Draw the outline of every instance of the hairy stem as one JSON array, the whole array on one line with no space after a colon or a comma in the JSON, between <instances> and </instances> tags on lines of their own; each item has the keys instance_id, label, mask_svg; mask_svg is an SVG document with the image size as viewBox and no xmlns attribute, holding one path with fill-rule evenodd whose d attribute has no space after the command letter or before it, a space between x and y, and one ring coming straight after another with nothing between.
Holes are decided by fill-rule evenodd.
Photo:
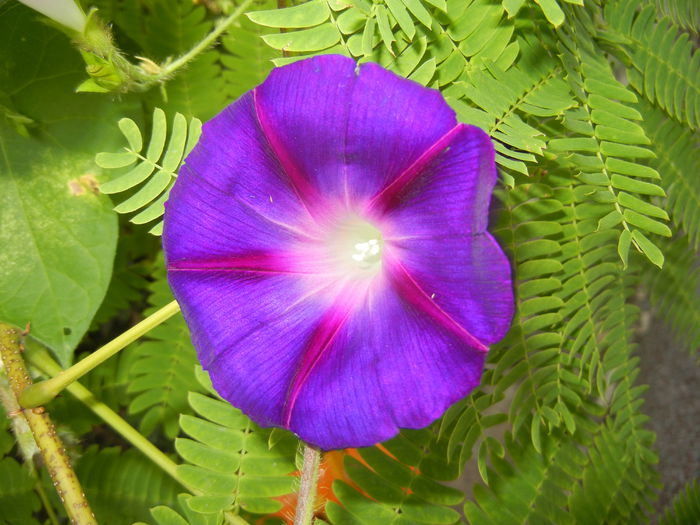
<instances>
[{"instance_id":1,"label":"hairy stem","mask_svg":"<svg viewBox=\"0 0 700 525\"><path fill-rule=\"evenodd\" d=\"M253 0L245 0L228 16L220 20L212 31L198 43L188 51L173 61L163 66L158 76L155 80L161 81L172 75L177 70L195 58L215 42L239 17L253 2Z\"/></svg>"},{"instance_id":2,"label":"hairy stem","mask_svg":"<svg viewBox=\"0 0 700 525\"><path fill-rule=\"evenodd\" d=\"M97 523L83 492L79 482L71 466L62 444L47 413L40 408L22 410L24 415L35 439L53 483L71 521L79 525L93 524ZM18 398L24 389L31 385L31 380L21 355L22 347L19 334L15 328L0 322L0 352L13 394Z\"/></svg>"},{"instance_id":3,"label":"hairy stem","mask_svg":"<svg viewBox=\"0 0 700 525\"><path fill-rule=\"evenodd\" d=\"M20 405L25 408L31 408L43 405L55 398L63 389L136 340L178 312L180 308L176 301L172 302L155 312L142 321L69 368L61 371L51 378L33 385L25 389L19 398Z\"/></svg>"},{"instance_id":4,"label":"hairy stem","mask_svg":"<svg viewBox=\"0 0 700 525\"><path fill-rule=\"evenodd\" d=\"M300 484L294 521L294 525L310 525L313 519L321 456L321 451L317 448L305 443L303 458L303 464L301 473Z\"/></svg>"}]
</instances>

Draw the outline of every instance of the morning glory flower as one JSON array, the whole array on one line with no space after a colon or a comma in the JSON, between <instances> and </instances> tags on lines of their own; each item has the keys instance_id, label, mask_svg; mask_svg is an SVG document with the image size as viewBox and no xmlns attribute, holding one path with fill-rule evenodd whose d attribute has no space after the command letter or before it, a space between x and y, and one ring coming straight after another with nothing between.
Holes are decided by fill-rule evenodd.
<instances>
[{"instance_id":1,"label":"morning glory flower","mask_svg":"<svg viewBox=\"0 0 700 525\"><path fill-rule=\"evenodd\" d=\"M166 205L163 241L171 287L181 306L201 362L220 395L261 425L288 428L303 440L326 450L371 445L394 436L400 428L419 428L429 424L479 384L488 347L503 338L514 312L509 262L487 229L489 203L496 178L493 144L483 130L459 123L440 94L370 63L359 65L345 57L327 54L275 69L264 83L241 97L205 125L200 141L187 158Z\"/></svg>"}]
</instances>

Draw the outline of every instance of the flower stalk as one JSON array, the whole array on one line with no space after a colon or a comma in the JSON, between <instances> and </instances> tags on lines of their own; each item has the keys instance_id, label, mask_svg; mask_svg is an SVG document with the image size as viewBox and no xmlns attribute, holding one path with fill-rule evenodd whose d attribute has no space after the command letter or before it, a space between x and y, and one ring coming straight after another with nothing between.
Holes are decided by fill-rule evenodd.
<instances>
[{"instance_id":1,"label":"flower stalk","mask_svg":"<svg viewBox=\"0 0 700 525\"><path fill-rule=\"evenodd\" d=\"M108 343L69 368L61 371L51 378L29 386L20 393L18 398L20 405L24 408L31 408L44 405L56 397L61 391L106 360L111 357L142 336L180 311L179 306L176 301L172 301Z\"/></svg>"},{"instance_id":2,"label":"flower stalk","mask_svg":"<svg viewBox=\"0 0 700 525\"><path fill-rule=\"evenodd\" d=\"M314 515L315 502L319 475L321 456L321 450L305 443L303 457L303 464L301 473L300 484L294 521L294 525L311 525Z\"/></svg>"},{"instance_id":3,"label":"flower stalk","mask_svg":"<svg viewBox=\"0 0 700 525\"><path fill-rule=\"evenodd\" d=\"M56 432L55 428L47 413L41 407L22 411L41 453L44 462L69 517L72 522L79 525L92 525L97 523L71 465L62 443ZM15 397L19 398L23 390L31 384L31 380L21 354L23 348L20 339L20 335L16 329L4 323L0 323L0 353L8 378L11 389Z\"/></svg>"}]
</instances>

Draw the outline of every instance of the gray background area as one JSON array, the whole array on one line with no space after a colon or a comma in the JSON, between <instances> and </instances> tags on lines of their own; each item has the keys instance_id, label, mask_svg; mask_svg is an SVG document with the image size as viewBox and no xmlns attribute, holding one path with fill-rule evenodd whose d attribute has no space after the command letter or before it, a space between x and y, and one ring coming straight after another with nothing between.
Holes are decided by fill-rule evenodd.
<instances>
[{"instance_id":1,"label":"gray background area","mask_svg":"<svg viewBox=\"0 0 700 525\"><path fill-rule=\"evenodd\" d=\"M700 367L696 362L697 352L693 358L685 349L679 348L673 338L671 331L659 319L654 319L640 337L638 352L641 370L637 383L649 385L642 411L650 416L649 427L657 434L656 449L660 460L658 465L664 486L657 502L657 508L664 508L682 488L685 483L700 476Z\"/></svg>"}]
</instances>

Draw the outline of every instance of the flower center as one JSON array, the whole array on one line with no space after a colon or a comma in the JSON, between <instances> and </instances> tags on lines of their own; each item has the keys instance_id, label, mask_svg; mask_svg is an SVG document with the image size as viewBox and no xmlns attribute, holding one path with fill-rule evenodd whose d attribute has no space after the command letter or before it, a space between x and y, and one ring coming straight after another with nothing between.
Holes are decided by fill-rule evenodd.
<instances>
[{"instance_id":1,"label":"flower center","mask_svg":"<svg viewBox=\"0 0 700 525\"><path fill-rule=\"evenodd\" d=\"M346 273L351 272L355 274L365 276L369 273L373 275L379 271L381 264L383 245L383 238L381 232L374 226L368 222L358 217L353 217L342 222L332 230L329 240L329 246L332 257L341 272Z\"/></svg>"}]
</instances>

